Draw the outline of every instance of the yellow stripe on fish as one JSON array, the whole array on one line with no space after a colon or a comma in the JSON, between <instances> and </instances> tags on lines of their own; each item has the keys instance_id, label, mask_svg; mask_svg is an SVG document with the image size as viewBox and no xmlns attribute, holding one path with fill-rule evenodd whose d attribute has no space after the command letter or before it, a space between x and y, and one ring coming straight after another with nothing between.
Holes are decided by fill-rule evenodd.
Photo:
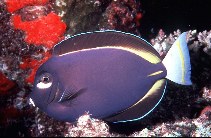
<instances>
[{"instance_id":1,"label":"yellow stripe on fish","mask_svg":"<svg viewBox=\"0 0 211 138\"><path fill-rule=\"evenodd\" d=\"M148 78L150 76L154 76L159 74L163 72L164 71L158 71L153 73L149 75L148 74Z\"/></svg>"},{"instance_id":2,"label":"yellow stripe on fish","mask_svg":"<svg viewBox=\"0 0 211 138\"><path fill-rule=\"evenodd\" d=\"M184 79L185 69L184 56L183 55L180 43L179 42L178 40L176 43L178 49L181 62L182 70L182 80L181 80L183 84L185 81Z\"/></svg>"},{"instance_id":3,"label":"yellow stripe on fish","mask_svg":"<svg viewBox=\"0 0 211 138\"><path fill-rule=\"evenodd\" d=\"M84 51L94 50L103 49L109 48L116 49L124 50L135 54L143 58L149 62L153 64L156 64L160 62L161 61L156 55L149 51L143 50L139 50L130 48L126 48L118 46L103 46L105 47L100 47L85 49L77 51L66 53L58 56L62 56L67 55L73 53Z\"/></svg>"}]
</instances>

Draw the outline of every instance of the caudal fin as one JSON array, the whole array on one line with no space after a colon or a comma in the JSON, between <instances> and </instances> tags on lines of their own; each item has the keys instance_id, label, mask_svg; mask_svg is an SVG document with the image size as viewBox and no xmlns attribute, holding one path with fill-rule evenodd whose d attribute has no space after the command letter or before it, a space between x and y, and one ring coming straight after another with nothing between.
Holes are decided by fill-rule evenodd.
<instances>
[{"instance_id":1,"label":"caudal fin","mask_svg":"<svg viewBox=\"0 0 211 138\"><path fill-rule=\"evenodd\" d=\"M184 85L191 85L192 83L190 79L191 77L191 68L189 52L186 39L187 32L183 32L174 43L168 52L166 56L162 62L166 68L167 70L167 74L166 78L176 83Z\"/></svg>"}]
</instances>

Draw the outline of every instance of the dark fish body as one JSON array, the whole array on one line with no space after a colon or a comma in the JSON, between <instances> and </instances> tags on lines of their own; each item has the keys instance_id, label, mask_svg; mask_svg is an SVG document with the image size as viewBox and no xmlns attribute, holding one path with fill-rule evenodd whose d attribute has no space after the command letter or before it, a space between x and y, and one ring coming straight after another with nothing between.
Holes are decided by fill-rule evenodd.
<instances>
[{"instance_id":1,"label":"dark fish body","mask_svg":"<svg viewBox=\"0 0 211 138\"><path fill-rule=\"evenodd\" d=\"M165 79L168 73L157 52L145 41L133 35L114 31L109 31L105 32L100 32L77 35L66 40L54 47L54 56L41 66L37 72L33 92L31 93L31 97L35 104L38 107L50 116L60 120L72 122L77 120L82 115L86 112L89 112L93 118L97 118L112 122L121 122L134 121L142 118L152 111L155 108L162 98L165 91L166 83Z\"/></svg>"}]
</instances>

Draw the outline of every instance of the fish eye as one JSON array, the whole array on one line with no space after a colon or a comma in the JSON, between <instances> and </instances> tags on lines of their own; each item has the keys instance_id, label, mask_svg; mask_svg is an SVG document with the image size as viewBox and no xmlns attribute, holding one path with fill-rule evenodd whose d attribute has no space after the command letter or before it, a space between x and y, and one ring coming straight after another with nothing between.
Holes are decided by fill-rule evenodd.
<instances>
[{"instance_id":1,"label":"fish eye","mask_svg":"<svg viewBox=\"0 0 211 138\"><path fill-rule=\"evenodd\" d=\"M46 89L51 87L52 83L52 77L49 73L45 73L43 74L42 74L38 80L38 82L36 86L40 89Z\"/></svg>"},{"instance_id":2,"label":"fish eye","mask_svg":"<svg viewBox=\"0 0 211 138\"><path fill-rule=\"evenodd\" d=\"M50 80L49 76L44 76L41 78L41 82L44 83L49 83Z\"/></svg>"}]
</instances>

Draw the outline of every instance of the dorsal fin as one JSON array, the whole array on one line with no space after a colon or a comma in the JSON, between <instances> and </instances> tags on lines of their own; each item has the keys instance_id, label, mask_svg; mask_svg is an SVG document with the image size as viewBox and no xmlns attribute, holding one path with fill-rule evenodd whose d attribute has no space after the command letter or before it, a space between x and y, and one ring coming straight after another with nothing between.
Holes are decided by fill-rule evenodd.
<instances>
[{"instance_id":1,"label":"dorsal fin","mask_svg":"<svg viewBox=\"0 0 211 138\"><path fill-rule=\"evenodd\" d=\"M54 48L53 55L57 56L69 53L86 49L100 48L103 47L113 47L122 49L126 50L125 49L138 55L152 63L157 63L161 61L161 59L159 55L155 49L146 41L138 36L132 34L119 31L109 30L105 31L100 31L83 33L76 35L70 37L65 40L64 40L57 44Z\"/></svg>"}]
</instances>

